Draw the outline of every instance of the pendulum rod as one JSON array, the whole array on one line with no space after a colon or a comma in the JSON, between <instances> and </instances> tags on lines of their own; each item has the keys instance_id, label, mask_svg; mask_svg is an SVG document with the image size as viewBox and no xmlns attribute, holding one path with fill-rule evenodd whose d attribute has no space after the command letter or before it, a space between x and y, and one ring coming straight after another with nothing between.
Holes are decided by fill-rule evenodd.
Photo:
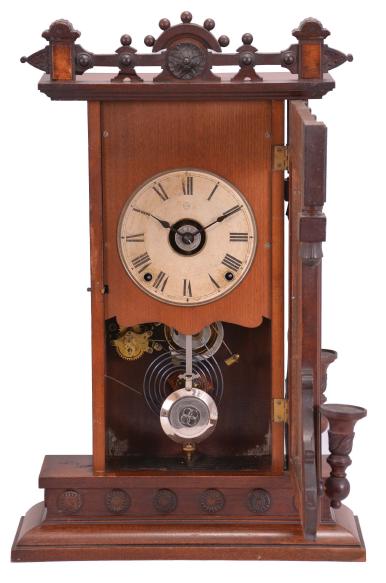
<instances>
[{"instance_id":1,"label":"pendulum rod","mask_svg":"<svg viewBox=\"0 0 386 583\"><path fill-rule=\"evenodd\" d=\"M186 390L192 390L192 378L193 374L192 370L193 350L192 335L186 335L185 359L185 386Z\"/></svg>"}]
</instances>

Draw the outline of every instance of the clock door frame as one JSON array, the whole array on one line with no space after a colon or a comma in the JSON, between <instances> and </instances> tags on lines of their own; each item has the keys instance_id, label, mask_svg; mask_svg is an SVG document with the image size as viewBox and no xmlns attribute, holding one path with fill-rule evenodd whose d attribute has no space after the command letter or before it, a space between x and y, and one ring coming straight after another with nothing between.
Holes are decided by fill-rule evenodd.
<instances>
[{"instance_id":1,"label":"clock door frame","mask_svg":"<svg viewBox=\"0 0 386 583\"><path fill-rule=\"evenodd\" d=\"M269 280L269 294L265 293L260 300L261 317L268 317L271 321L271 394L272 406L271 425L272 437L270 474L280 475L284 470L284 424L273 420L273 403L275 399L282 399L284 395L284 283L284 172L279 170L272 170L271 153L274 146L283 144L284 134L284 100L264 100L270 106L270 135L265 138L269 140L269 150L266 149L265 162L267 166L269 181L267 188L269 192L265 235L269 237L270 245L265 246L264 272ZM104 222L103 177L103 102L91 100L88 105L90 193L91 282L92 334L93 434L93 466L95 475L106 473L106 400L105 375L106 371L105 334L106 306L108 287L105 269L105 250L106 226ZM212 317L211 313L219 307L212 304L191 308L169 306L153 300L162 314L155 319L163 321L162 312L181 315L190 312L204 314L199 327L222 317ZM240 290L235 290L216 303L229 302L230 297L236 298ZM140 293L133 284L133 293Z\"/></svg>"},{"instance_id":2,"label":"clock door frame","mask_svg":"<svg viewBox=\"0 0 386 583\"><path fill-rule=\"evenodd\" d=\"M322 243L325 239L326 218L322 211L325 200L326 187L327 129L323 122L318 122L305 101L291 101L288 108L289 176L289 287L288 392L290 413L289 424L289 468L292 474L305 538L314 538L320 521L321 501L319 486L322 478L321 457L321 434L320 417L317 411L321 398L321 293Z\"/></svg>"}]
</instances>

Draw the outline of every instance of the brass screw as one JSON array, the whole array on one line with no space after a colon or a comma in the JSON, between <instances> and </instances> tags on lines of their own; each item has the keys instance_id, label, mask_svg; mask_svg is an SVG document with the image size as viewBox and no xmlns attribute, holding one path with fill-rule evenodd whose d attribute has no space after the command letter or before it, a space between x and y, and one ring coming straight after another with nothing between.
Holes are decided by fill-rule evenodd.
<instances>
[{"instance_id":1,"label":"brass screw","mask_svg":"<svg viewBox=\"0 0 386 583\"><path fill-rule=\"evenodd\" d=\"M187 461L190 462L192 458L192 454L195 452L196 448L195 444L193 443L185 443L182 448L187 458Z\"/></svg>"}]
</instances>

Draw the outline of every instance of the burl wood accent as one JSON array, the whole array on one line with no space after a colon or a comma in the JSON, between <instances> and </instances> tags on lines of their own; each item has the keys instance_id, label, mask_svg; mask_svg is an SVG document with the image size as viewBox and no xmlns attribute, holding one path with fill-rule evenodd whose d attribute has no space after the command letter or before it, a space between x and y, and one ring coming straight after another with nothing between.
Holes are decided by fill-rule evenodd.
<instances>
[{"instance_id":1,"label":"burl wood accent","mask_svg":"<svg viewBox=\"0 0 386 583\"><path fill-rule=\"evenodd\" d=\"M223 103L176 103L172 106L165 103L117 103L103 102L101 106L102 162L104 216L104 277L110 291L105 297L105 319L116 316L121 326L132 326L143 322L160 321L186 334L195 333L213 321L220 320L251 327L259 325L263 317L271 318L271 274L272 264L271 189L273 198L282 197L282 175L271 184L271 168L272 132L282 121L283 103L276 102L274 116L271 101L247 102L238 101ZM197 307L172 306L147 296L128 277L118 255L116 242L118 221L123 207L133 191L145 181L162 171L188 167L208 170L225 178L235 185L247 197L255 216L258 233L258 242L255 259L249 272L239 286L218 301ZM273 276L277 284L282 276L282 255L276 254ZM281 237L276 244L281 250Z\"/></svg>"},{"instance_id":2,"label":"burl wood accent","mask_svg":"<svg viewBox=\"0 0 386 583\"><path fill-rule=\"evenodd\" d=\"M305 43L299 46L300 50L301 74L302 78L319 78L321 75L322 53L320 44L307 44Z\"/></svg>"},{"instance_id":3,"label":"burl wood accent","mask_svg":"<svg viewBox=\"0 0 386 583\"><path fill-rule=\"evenodd\" d=\"M62 44L56 43L52 48L52 80L70 80L73 78L72 63L72 51L71 47L66 44Z\"/></svg>"}]
</instances>

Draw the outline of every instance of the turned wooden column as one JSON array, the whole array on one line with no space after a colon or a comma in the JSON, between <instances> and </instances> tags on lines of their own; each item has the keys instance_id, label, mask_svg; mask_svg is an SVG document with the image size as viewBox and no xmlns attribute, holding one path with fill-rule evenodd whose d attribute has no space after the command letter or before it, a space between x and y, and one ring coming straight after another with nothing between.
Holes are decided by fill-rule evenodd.
<instances>
[{"instance_id":1,"label":"turned wooden column","mask_svg":"<svg viewBox=\"0 0 386 583\"><path fill-rule=\"evenodd\" d=\"M337 404L325 404L320 407L321 414L325 416L329 423L329 448L331 453L327 460L331 468L331 472L325 483L325 490L326 494L330 499L332 508L339 508L343 499L347 497L350 491L350 484L346 477L346 468L352 463L349 455L352 449L355 434L353 430L357 421L367 415L366 409L354 406Z\"/></svg>"}]
</instances>

